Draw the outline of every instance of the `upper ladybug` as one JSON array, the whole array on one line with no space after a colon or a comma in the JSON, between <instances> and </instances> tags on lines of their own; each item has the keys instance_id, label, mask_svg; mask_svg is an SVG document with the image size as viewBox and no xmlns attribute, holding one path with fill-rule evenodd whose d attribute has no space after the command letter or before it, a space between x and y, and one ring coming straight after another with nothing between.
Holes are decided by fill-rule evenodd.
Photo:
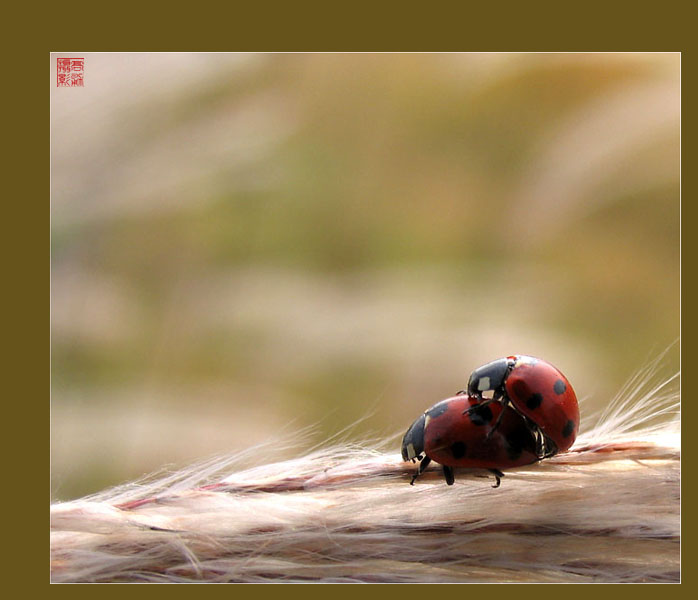
<instances>
[{"instance_id":1,"label":"upper ladybug","mask_svg":"<svg viewBox=\"0 0 698 600\"><path fill-rule=\"evenodd\" d=\"M486 364L473 371L469 379L467 389L468 394L482 401L479 407L496 401L505 406L510 404L518 413L531 420L554 446L548 455L568 450L575 441L579 425L579 410L576 395L569 381L555 366L541 359L523 355L512 355ZM493 391L492 397L483 399L483 392ZM499 426L496 422L493 429Z\"/></svg>"}]
</instances>

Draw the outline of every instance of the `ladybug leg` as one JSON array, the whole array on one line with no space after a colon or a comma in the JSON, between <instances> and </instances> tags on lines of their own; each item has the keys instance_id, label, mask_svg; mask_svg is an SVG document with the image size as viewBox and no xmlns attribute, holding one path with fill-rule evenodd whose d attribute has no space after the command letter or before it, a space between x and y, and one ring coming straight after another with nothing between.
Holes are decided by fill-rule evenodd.
<instances>
[{"instance_id":1,"label":"ladybug leg","mask_svg":"<svg viewBox=\"0 0 698 600\"><path fill-rule=\"evenodd\" d=\"M454 484L454 472L452 467L450 467L443 465L443 473L445 477L447 485L449 485L449 486Z\"/></svg>"},{"instance_id":2,"label":"ladybug leg","mask_svg":"<svg viewBox=\"0 0 698 600\"><path fill-rule=\"evenodd\" d=\"M414 481L422 474L431 461L431 459L426 455L421 461L418 467L417 472L413 475L409 485L414 485Z\"/></svg>"},{"instance_id":3,"label":"ladybug leg","mask_svg":"<svg viewBox=\"0 0 698 600\"><path fill-rule=\"evenodd\" d=\"M493 401L502 399L500 403L503 410L499 414L495 422L485 437L485 440L489 440L494 432L499 426L505 413L504 409L508 406L509 402L509 398L505 396L500 391L499 393L495 392L495 394L492 399Z\"/></svg>"},{"instance_id":4,"label":"ladybug leg","mask_svg":"<svg viewBox=\"0 0 698 600\"><path fill-rule=\"evenodd\" d=\"M496 488L500 486L501 482L501 478L505 476L505 474L499 470L497 469L489 469L490 472L494 475L496 480L496 484L491 487Z\"/></svg>"},{"instance_id":5,"label":"ladybug leg","mask_svg":"<svg viewBox=\"0 0 698 600\"><path fill-rule=\"evenodd\" d=\"M545 436L545 434L537 426L533 432L536 439L537 454L540 459L548 458L551 457L557 453L557 448L553 441Z\"/></svg>"},{"instance_id":6,"label":"ladybug leg","mask_svg":"<svg viewBox=\"0 0 698 600\"><path fill-rule=\"evenodd\" d=\"M508 399L504 394L503 390L499 389L495 389L491 398L487 398L483 399L481 393L477 392L476 397L479 401L479 403L465 410L462 414L468 414L473 411L484 407L494 402L500 402L504 404L508 403ZM503 397L505 400L501 400Z\"/></svg>"},{"instance_id":7,"label":"ladybug leg","mask_svg":"<svg viewBox=\"0 0 698 600\"><path fill-rule=\"evenodd\" d=\"M480 396L481 402L472 406L465 410L462 414L470 414L470 413L485 407L491 403L496 401L496 397L483 399Z\"/></svg>"},{"instance_id":8,"label":"ladybug leg","mask_svg":"<svg viewBox=\"0 0 698 600\"><path fill-rule=\"evenodd\" d=\"M542 459L546 457L545 441L543 437L542 433L539 428L535 427L531 428L536 441L536 452L538 457Z\"/></svg>"},{"instance_id":9,"label":"ladybug leg","mask_svg":"<svg viewBox=\"0 0 698 600\"><path fill-rule=\"evenodd\" d=\"M485 437L485 440L489 440L493 434L500 424L504 413L504 411L502 411L498 416L494 424L488 432Z\"/></svg>"}]
</instances>

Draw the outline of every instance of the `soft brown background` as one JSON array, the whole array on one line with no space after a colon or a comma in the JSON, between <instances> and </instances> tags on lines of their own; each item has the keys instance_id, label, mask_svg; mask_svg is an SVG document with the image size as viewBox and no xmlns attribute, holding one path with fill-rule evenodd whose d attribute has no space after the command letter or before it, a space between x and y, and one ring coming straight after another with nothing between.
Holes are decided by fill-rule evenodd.
<instances>
[{"instance_id":1,"label":"soft brown background","mask_svg":"<svg viewBox=\"0 0 698 600\"><path fill-rule=\"evenodd\" d=\"M463 387L472 368L510 352L542 356L560 367L574 384L587 415L604 406L628 377L679 336L679 54L87 54L84 88L55 88L55 57L51 57L52 158L52 492L59 500L75 497L171 464L183 464L216 452L237 452L312 424L317 427L302 445L318 442L371 412L374 417L356 426L355 435L403 432L421 410ZM678 368L678 349L672 348L663 367L667 376Z\"/></svg>"}]
</instances>

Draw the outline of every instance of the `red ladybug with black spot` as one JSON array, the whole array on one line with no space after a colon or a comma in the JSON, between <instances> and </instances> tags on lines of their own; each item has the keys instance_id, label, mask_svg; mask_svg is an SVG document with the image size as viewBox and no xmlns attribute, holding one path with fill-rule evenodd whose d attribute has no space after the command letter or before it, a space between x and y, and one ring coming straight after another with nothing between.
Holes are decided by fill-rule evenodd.
<instances>
[{"instance_id":1,"label":"red ladybug with black spot","mask_svg":"<svg viewBox=\"0 0 698 600\"><path fill-rule=\"evenodd\" d=\"M494 403L513 407L515 411L535 424L546 439L546 445L550 447L550 455L568 450L575 441L579 425L579 409L575 392L566 377L555 366L541 359L524 355L512 355L486 364L473 371L468 382L467 393L488 405ZM483 400L483 392L492 391L492 397Z\"/></svg>"},{"instance_id":2,"label":"red ladybug with black spot","mask_svg":"<svg viewBox=\"0 0 698 600\"><path fill-rule=\"evenodd\" d=\"M488 404L464 393L438 402L418 418L407 431L402 442L402 456L404 460L421 460L418 469L412 480L412 484L432 461L441 464L447 484L451 486L454 482L453 467L486 468L495 475L496 483L493 487L498 487L503 474L500 469L525 465L538 461L545 450L542 437L538 434L535 427L511 407L498 403Z\"/></svg>"}]
</instances>

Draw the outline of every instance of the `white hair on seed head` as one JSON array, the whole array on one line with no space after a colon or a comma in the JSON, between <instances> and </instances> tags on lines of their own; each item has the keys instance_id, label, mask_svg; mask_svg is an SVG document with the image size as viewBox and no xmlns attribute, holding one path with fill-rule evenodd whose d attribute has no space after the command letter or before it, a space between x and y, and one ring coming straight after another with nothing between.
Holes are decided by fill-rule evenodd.
<instances>
[{"instance_id":1,"label":"white hair on seed head","mask_svg":"<svg viewBox=\"0 0 698 600\"><path fill-rule=\"evenodd\" d=\"M679 582L680 487L679 374L656 384L657 361L626 384L591 430L581 434L570 451L530 466L508 470L500 488L492 489L493 478L484 471L456 469L456 485L447 486L437 465L427 470L413 487L408 484L416 465L404 462L396 451L399 435L378 444L336 443L293 459L241 470L236 469L248 456L218 457L165 476L128 484L82 499L51 506L51 569L53 582ZM253 448L246 455L268 455L269 449Z\"/></svg>"}]
</instances>

